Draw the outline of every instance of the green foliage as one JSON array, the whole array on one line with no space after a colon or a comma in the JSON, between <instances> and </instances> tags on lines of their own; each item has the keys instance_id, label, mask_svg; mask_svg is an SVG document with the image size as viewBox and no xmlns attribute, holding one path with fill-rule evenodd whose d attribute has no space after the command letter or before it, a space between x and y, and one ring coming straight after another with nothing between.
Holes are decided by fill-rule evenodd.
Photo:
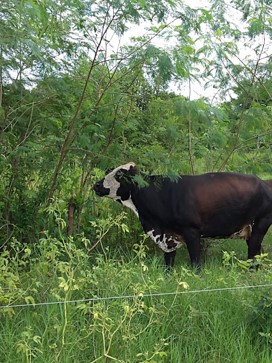
<instances>
[{"instance_id":1,"label":"green foliage","mask_svg":"<svg viewBox=\"0 0 272 363\"><path fill-rule=\"evenodd\" d=\"M196 275L187 267L188 253L182 248L174 271L169 277L163 274L161 254L145 235L134 214L109 200L97 199L92 191L92 185L104 176L106 169L133 160L143 172L168 175L174 181L180 173L197 173L214 170L227 170L253 173L270 180L272 172L271 144L272 123L272 65L269 49L271 34L271 7L268 1L227 1L212 0L207 8L193 8L181 1L164 0L110 1L5 1L0 2L0 266L0 322L3 333L0 337L1 360L8 362L131 362L135 363L202 362L254 362L271 363L271 295L262 289L207 293L178 294L196 290L271 283L271 267L270 250L255 261L262 268L257 272L247 272L253 261L243 261L245 244L224 241L223 256L218 240L208 251L207 261L201 275ZM215 99L203 98L191 99L191 85L196 81L217 92ZM134 23L149 27L145 34L137 36L123 46L116 45ZM179 87L188 89L187 98L172 91L173 82ZM136 175L135 182L142 187L146 180ZM89 299L116 297L126 298L94 301ZM151 294L174 292L168 296ZM2 307L20 304L27 307ZM235 24L234 18L239 19L241 27ZM244 52L240 55L241 39Z\"/></svg>"},{"instance_id":2,"label":"green foliage","mask_svg":"<svg viewBox=\"0 0 272 363\"><path fill-rule=\"evenodd\" d=\"M108 221L120 213L120 207L110 202L98 200L92 192L92 185L103 176L106 169L130 161L135 161L143 172L168 175L174 181L180 173L198 173L214 170L227 170L251 173L270 178L272 171L271 148L271 98L272 90L270 57L266 55L266 42L270 35L270 8L261 3L234 1L231 8L227 2L213 0L207 8L193 8L179 1L105 1L99 2L74 0L61 3L49 0L42 2L26 0L10 4L6 1L1 1L0 36L0 181L0 245L8 247L13 238L30 246L35 245L44 231L55 237L70 235L76 237L82 233L95 238L96 230L100 220ZM182 87L198 81L216 89L224 100L189 99L170 91L173 83ZM133 215L129 214L126 221L130 234L117 227L109 230L108 238L111 244L120 237L130 246L139 243L140 224ZM115 46L130 25L147 23L146 27L150 26L144 35L133 37L132 42L120 47ZM229 21L232 8L237 9L244 31ZM245 47L254 50L243 58L238 52L241 36ZM136 176L135 182L144 187L144 180Z\"/></svg>"}]
</instances>

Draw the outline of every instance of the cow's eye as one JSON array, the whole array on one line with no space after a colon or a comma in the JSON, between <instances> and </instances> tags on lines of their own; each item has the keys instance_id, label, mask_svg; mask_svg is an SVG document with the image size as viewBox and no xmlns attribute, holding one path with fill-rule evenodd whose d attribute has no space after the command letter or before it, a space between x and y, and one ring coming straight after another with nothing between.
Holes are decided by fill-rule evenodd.
<instances>
[{"instance_id":1,"label":"cow's eye","mask_svg":"<svg viewBox=\"0 0 272 363\"><path fill-rule=\"evenodd\" d=\"M123 172L120 170L118 170L115 175L115 177L120 179L123 175Z\"/></svg>"}]
</instances>

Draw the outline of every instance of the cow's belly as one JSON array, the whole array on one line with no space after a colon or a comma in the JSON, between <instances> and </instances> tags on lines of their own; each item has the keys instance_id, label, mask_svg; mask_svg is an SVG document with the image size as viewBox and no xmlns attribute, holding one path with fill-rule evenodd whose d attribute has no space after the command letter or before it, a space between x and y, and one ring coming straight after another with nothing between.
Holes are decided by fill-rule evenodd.
<instances>
[{"instance_id":1,"label":"cow's belly","mask_svg":"<svg viewBox=\"0 0 272 363\"><path fill-rule=\"evenodd\" d=\"M165 252L170 252L174 251L186 243L183 236L174 232L169 232L161 233L155 230L157 229L153 229L147 232L147 233L151 238L158 246L161 249ZM249 224L244 226L238 231L231 234L227 236L223 235L213 236L205 235L201 235L201 238L207 238L230 239L243 239L247 240L250 238L252 231L252 226L253 225Z\"/></svg>"},{"instance_id":2,"label":"cow's belly","mask_svg":"<svg viewBox=\"0 0 272 363\"><path fill-rule=\"evenodd\" d=\"M228 239L243 239L247 240L250 238L252 231L252 225L250 224L246 224L241 228L234 232L230 233L218 230L217 232L213 232L212 234L207 231L207 232L202 234L201 237L202 238L209 238Z\"/></svg>"}]
</instances>

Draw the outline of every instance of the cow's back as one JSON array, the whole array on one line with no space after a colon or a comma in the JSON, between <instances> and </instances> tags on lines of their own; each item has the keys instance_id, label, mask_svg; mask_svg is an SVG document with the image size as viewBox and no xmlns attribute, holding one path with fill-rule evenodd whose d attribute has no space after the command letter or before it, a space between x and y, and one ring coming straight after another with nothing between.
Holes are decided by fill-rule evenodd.
<instances>
[{"instance_id":1,"label":"cow's back","mask_svg":"<svg viewBox=\"0 0 272 363\"><path fill-rule=\"evenodd\" d=\"M271 192L267 186L258 178L254 176L234 173L208 173L196 176L184 175L173 181L166 177L154 176L150 177L148 187L140 189L134 196L135 203L140 215L144 218L151 219L159 223L167 228L175 228L177 232L181 233L182 229L191 224L197 226L200 230L202 235L206 235L210 237L230 235L238 230L241 226L254 221L264 210L266 204L268 208L272 206L272 197Z\"/></svg>"}]
</instances>

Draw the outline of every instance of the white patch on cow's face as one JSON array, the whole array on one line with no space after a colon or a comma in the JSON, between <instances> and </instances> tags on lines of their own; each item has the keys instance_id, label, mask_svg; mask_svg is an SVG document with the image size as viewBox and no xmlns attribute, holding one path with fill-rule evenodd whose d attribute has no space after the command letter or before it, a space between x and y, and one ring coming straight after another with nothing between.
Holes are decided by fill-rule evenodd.
<instances>
[{"instance_id":1,"label":"white patch on cow's face","mask_svg":"<svg viewBox=\"0 0 272 363\"><path fill-rule=\"evenodd\" d=\"M121 197L117 196L117 192L120 186L120 184L115 178L115 176L118 170L123 169L128 170L132 167L135 167L136 165L135 163L131 162L124 165L120 166L116 168L108 174L106 175L103 183L103 187L110 190L109 194L106 196L115 200L120 199L120 198Z\"/></svg>"},{"instance_id":2,"label":"white patch on cow's face","mask_svg":"<svg viewBox=\"0 0 272 363\"><path fill-rule=\"evenodd\" d=\"M161 249L165 252L170 252L174 251L179 248L185 243L180 235L178 239L170 234L156 234L154 229L151 229L153 230L147 232L147 233L151 238L158 246ZM172 247L169 247L168 243L172 244L175 243L176 245Z\"/></svg>"}]
</instances>

